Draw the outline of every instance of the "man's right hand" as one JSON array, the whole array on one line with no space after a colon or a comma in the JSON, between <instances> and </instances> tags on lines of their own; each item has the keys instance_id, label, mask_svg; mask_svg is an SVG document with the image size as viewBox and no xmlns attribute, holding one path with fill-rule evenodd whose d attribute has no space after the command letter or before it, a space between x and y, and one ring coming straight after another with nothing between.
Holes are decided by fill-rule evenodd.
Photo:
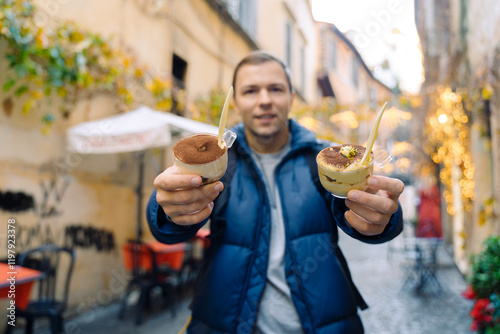
<instances>
[{"instance_id":1,"label":"man's right hand","mask_svg":"<svg viewBox=\"0 0 500 334\"><path fill-rule=\"evenodd\" d=\"M175 223L179 225L193 225L201 222L210 216L213 208L213 201L223 189L223 184L219 181L209 184L201 186L202 180L200 176L189 174L180 174L176 166L172 166L156 177L154 181L154 186L157 192L156 197L157 202L163 209L166 215Z\"/></svg>"}]
</instances>

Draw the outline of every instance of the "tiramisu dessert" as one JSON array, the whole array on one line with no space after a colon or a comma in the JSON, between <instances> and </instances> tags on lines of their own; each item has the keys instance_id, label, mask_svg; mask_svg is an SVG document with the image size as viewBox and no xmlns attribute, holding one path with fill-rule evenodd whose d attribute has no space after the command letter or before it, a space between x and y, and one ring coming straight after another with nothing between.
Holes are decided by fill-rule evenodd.
<instances>
[{"instance_id":1,"label":"tiramisu dessert","mask_svg":"<svg viewBox=\"0 0 500 334\"><path fill-rule=\"evenodd\" d=\"M353 189L364 190L367 188L366 179L373 174L373 152L368 158L368 162L366 166L361 165L361 161L365 151L365 147L353 144L346 144L333 146L323 149L317 156L317 162L320 181L324 188L331 192L335 197L346 198L349 191Z\"/></svg>"},{"instance_id":2,"label":"tiramisu dessert","mask_svg":"<svg viewBox=\"0 0 500 334\"><path fill-rule=\"evenodd\" d=\"M227 151L228 147L224 141L223 148L219 147L217 136L209 134L193 134L182 139L174 145L173 152L175 159L175 164L182 174L195 174L202 177L202 184L206 184L217 181L224 175L227 165Z\"/></svg>"}]
</instances>

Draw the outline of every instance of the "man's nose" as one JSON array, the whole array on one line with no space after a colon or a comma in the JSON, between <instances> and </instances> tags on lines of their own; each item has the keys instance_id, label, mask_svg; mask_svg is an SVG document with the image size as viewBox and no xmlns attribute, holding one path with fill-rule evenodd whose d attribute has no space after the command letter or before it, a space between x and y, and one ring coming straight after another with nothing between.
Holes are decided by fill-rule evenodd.
<instances>
[{"instance_id":1,"label":"man's nose","mask_svg":"<svg viewBox=\"0 0 500 334\"><path fill-rule=\"evenodd\" d=\"M262 105L267 105L271 103L271 97L268 90L266 89L261 89L259 93L259 103Z\"/></svg>"}]
</instances>

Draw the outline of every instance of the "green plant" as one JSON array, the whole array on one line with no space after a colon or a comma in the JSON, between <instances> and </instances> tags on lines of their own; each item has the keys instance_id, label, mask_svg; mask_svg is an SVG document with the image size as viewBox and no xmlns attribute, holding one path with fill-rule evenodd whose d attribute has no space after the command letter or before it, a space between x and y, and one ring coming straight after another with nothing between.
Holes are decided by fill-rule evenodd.
<instances>
[{"instance_id":1,"label":"green plant","mask_svg":"<svg viewBox=\"0 0 500 334\"><path fill-rule=\"evenodd\" d=\"M470 314L472 321L471 330L475 330L481 333L489 334L500 333L500 240L499 236L493 235L484 240L482 251L476 256L471 258L471 272L468 278L470 284L467 290L463 294L464 298L476 300Z\"/></svg>"},{"instance_id":2,"label":"green plant","mask_svg":"<svg viewBox=\"0 0 500 334\"><path fill-rule=\"evenodd\" d=\"M109 93L117 97L124 105L129 105L141 98L146 98L140 90L144 87L149 91L150 101L156 104L156 108L168 111L172 108L175 98L172 93L172 82L153 75L132 56L121 50L112 46L112 42L98 34L83 30L75 24L55 21L50 27L42 24L36 17L37 9L32 0L0 0L0 56L5 58L9 67L0 80L0 85L7 96L2 103L7 114L9 115L15 104L22 103L22 111L26 116L33 109L40 107L42 100L60 99L66 107L61 112L62 117L68 117L74 105L79 99L101 93ZM45 126L52 124L57 117L51 109L42 119Z\"/></svg>"},{"instance_id":3,"label":"green plant","mask_svg":"<svg viewBox=\"0 0 500 334\"><path fill-rule=\"evenodd\" d=\"M485 240L482 252L472 259L472 274L470 278L470 283L478 298L487 298L493 293L500 295L500 240L499 236L491 236Z\"/></svg>"},{"instance_id":4,"label":"green plant","mask_svg":"<svg viewBox=\"0 0 500 334\"><path fill-rule=\"evenodd\" d=\"M204 96L199 96L196 100L193 106L192 113L192 118L198 121L216 125L220 124L219 123L220 117L227 93L222 87L216 87L211 89L208 95ZM232 103L230 101L229 109L233 109Z\"/></svg>"}]
</instances>

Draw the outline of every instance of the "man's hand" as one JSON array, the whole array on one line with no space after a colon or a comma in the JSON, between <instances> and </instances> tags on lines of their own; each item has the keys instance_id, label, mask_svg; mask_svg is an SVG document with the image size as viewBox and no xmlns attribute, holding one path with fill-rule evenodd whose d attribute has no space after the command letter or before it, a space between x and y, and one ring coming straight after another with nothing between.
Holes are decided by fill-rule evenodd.
<instances>
[{"instance_id":1,"label":"man's hand","mask_svg":"<svg viewBox=\"0 0 500 334\"><path fill-rule=\"evenodd\" d=\"M361 234L369 236L377 235L383 232L391 217L398 209L398 199L404 189L404 183L397 179L381 176L370 176L367 181L369 188L364 191L354 190L349 191L346 201L346 205L350 210L345 211L345 217L348 223Z\"/></svg>"},{"instance_id":2,"label":"man's hand","mask_svg":"<svg viewBox=\"0 0 500 334\"><path fill-rule=\"evenodd\" d=\"M166 215L175 223L179 225L192 225L200 222L209 217L213 208L213 201L223 189L222 183L217 181L213 183L201 186L202 180L200 176L194 175L180 174L176 166L171 166L155 178L154 182L154 186L157 192L156 197L157 202L163 209Z\"/></svg>"}]
</instances>

